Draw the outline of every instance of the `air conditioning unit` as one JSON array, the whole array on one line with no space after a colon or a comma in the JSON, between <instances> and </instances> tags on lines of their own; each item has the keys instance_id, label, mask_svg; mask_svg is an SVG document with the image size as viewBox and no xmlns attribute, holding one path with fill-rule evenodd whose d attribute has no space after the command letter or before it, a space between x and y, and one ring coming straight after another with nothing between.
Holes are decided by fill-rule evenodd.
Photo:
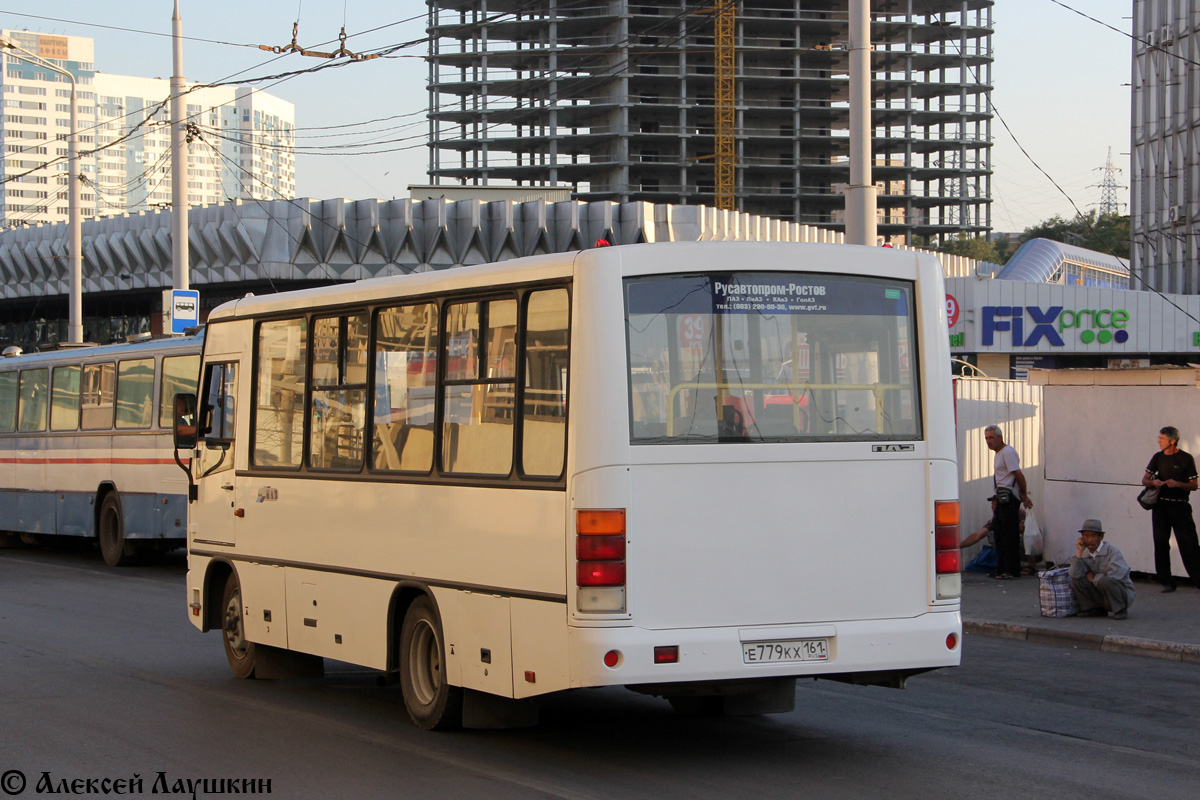
<instances>
[{"instance_id":1,"label":"air conditioning unit","mask_svg":"<svg viewBox=\"0 0 1200 800\"><path fill-rule=\"evenodd\" d=\"M1171 224L1182 224L1185 220L1186 217L1184 205L1174 205L1169 210L1168 218Z\"/></svg>"},{"instance_id":2,"label":"air conditioning unit","mask_svg":"<svg viewBox=\"0 0 1200 800\"><path fill-rule=\"evenodd\" d=\"M1163 25L1160 30L1160 46L1168 46L1174 44L1174 37L1171 25Z\"/></svg>"},{"instance_id":3,"label":"air conditioning unit","mask_svg":"<svg viewBox=\"0 0 1200 800\"><path fill-rule=\"evenodd\" d=\"M1158 38L1155 31L1147 31L1144 36L1144 42L1148 48L1156 47Z\"/></svg>"}]
</instances>

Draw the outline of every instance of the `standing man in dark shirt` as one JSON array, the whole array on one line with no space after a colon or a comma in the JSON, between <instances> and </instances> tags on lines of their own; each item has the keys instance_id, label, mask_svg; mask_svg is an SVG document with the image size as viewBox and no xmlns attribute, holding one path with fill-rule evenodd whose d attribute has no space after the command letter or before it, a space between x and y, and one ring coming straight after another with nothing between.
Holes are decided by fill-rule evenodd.
<instances>
[{"instance_id":1,"label":"standing man in dark shirt","mask_svg":"<svg viewBox=\"0 0 1200 800\"><path fill-rule=\"evenodd\" d=\"M1158 439L1159 452L1154 455L1147 466L1142 485L1160 487L1159 497L1152 510L1152 523L1156 573L1164 593L1176 591L1176 582L1171 573L1170 538L1173 529L1184 567L1193 582L1200 588L1200 546L1188 494L1198 488L1196 464L1192 456L1178 447L1180 433L1176 428L1169 426L1161 429Z\"/></svg>"}]
</instances>

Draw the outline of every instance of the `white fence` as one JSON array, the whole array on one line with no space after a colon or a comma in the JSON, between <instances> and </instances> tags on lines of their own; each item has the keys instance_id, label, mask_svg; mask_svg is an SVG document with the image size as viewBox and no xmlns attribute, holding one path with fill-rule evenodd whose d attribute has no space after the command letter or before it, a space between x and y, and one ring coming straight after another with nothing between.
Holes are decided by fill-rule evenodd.
<instances>
[{"instance_id":1,"label":"white fence","mask_svg":"<svg viewBox=\"0 0 1200 800\"><path fill-rule=\"evenodd\" d=\"M993 494L993 453L987 448L983 434L988 425L997 424L1003 432L1005 441L1017 450L1030 494L1035 504L1034 513L1041 525L1043 516L1041 505L1044 498L1044 473L1045 455L1042 438L1042 387L1021 381L963 377L954 380L962 515L962 531L964 536L980 528L992 515L987 498ZM975 556L981 548L981 543L963 551L964 564Z\"/></svg>"}]
</instances>

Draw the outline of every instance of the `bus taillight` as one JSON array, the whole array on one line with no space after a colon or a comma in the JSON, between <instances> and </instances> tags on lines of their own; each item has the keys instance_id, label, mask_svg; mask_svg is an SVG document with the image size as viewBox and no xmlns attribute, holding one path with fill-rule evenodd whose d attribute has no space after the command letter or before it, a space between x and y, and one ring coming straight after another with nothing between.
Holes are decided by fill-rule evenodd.
<instances>
[{"instance_id":1,"label":"bus taillight","mask_svg":"<svg viewBox=\"0 0 1200 800\"><path fill-rule=\"evenodd\" d=\"M577 509L576 541L578 604L579 611L597 613L619 613L625 611L626 559L625 509Z\"/></svg>"},{"instance_id":2,"label":"bus taillight","mask_svg":"<svg viewBox=\"0 0 1200 800\"><path fill-rule=\"evenodd\" d=\"M599 561L625 559L625 539L623 535L583 535L577 536L577 557L581 562L588 561Z\"/></svg>"},{"instance_id":3,"label":"bus taillight","mask_svg":"<svg viewBox=\"0 0 1200 800\"><path fill-rule=\"evenodd\" d=\"M935 547L936 593L937 599L949 599L961 596L961 581L960 570L961 564L959 544L960 540L960 508L958 500L935 501Z\"/></svg>"},{"instance_id":4,"label":"bus taillight","mask_svg":"<svg viewBox=\"0 0 1200 800\"><path fill-rule=\"evenodd\" d=\"M602 587L625 586L625 562L621 561L591 562L578 562L577 567L577 584L582 587Z\"/></svg>"}]
</instances>

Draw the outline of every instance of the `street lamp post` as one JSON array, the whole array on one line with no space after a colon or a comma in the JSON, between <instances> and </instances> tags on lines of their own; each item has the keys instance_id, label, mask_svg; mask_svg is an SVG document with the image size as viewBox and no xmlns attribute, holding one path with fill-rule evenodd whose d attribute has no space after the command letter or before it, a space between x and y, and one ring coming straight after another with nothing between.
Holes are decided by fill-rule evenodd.
<instances>
[{"instance_id":1,"label":"street lamp post","mask_svg":"<svg viewBox=\"0 0 1200 800\"><path fill-rule=\"evenodd\" d=\"M70 274L68 343L81 344L83 340L82 317L82 248L78 148L78 131L76 79L71 72L17 45L9 40L0 38L0 48L17 52L10 55L16 58L65 76L71 83L70 108L70 133L68 141L68 191L69 213L68 226Z\"/></svg>"}]
</instances>

